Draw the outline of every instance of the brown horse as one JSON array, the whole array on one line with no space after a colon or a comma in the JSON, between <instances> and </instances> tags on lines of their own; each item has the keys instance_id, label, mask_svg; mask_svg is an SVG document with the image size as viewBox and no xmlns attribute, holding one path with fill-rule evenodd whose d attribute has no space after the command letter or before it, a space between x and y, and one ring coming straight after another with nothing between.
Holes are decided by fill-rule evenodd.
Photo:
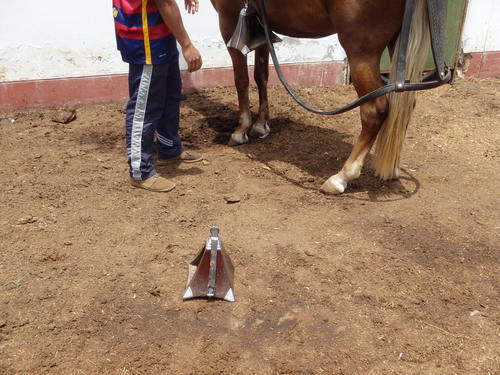
<instances>
[{"instance_id":1,"label":"brown horse","mask_svg":"<svg viewBox=\"0 0 500 375\"><path fill-rule=\"evenodd\" d=\"M357 93L360 97L382 86L380 67L381 56L387 46L391 52L397 51L399 33L402 23L405 0L265 0L265 8L270 29L284 35L301 38L321 38L337 33L340 42L347 54L352 82ZM358 139L342 170L328 179L321 187L323 192L332 194L343 193L349 181L359 177L365 158L377 138L377 143L374 158L374 167L377 175L384 179L399 178L399 160L405 133L415 102L414 92L403 92L379 97L360 106L362 129ZM254 76L258 89L260 105L258 119L252 125L249 104L249 83L247 59L241 52L233 48L228 48L232 60L239 103L239 124L231 136L230 145L244 144L248 141L247 133L264 139L269 133L269 110L267 93L269 49L266 44L255 49L255 71ZM426 0L417 0L410 33L407 64L407 79L414 81L419 79L429 48L428 24ZM222 36L226 43L230 40L237 24L240 11L244 4L244 0L211 0L219 16L219 24ZM254 0L251 5L258 7Z\"/></svg>"}]
</instances>

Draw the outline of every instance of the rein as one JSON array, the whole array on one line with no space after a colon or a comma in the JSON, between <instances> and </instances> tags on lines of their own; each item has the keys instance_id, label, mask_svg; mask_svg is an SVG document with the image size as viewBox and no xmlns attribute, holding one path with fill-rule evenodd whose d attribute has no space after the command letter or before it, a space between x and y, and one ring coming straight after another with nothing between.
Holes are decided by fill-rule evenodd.
<instances>
[{"instance_id":1,"label":"rein","mask_svg":"<svg viewBox=\"0 0 500 375\"><path fill-rule=\"evenodd\" d=\"M416 83L412 83L406 80L406 64L408 43L411 23L415 4L415 0L406 0L400 39L400 46L398 55L392 57L397 59L396 77L395 82L391 83L384 79L385 86L371 92L361 97L352 103L335 110L327 111L322 111L314 108L305 103L289 84L284 76L271 39L268 23L264 0L258 0L259 9L257 11L262 23L266 39L277 75L284 87L296 102L305 109L313 113L321 115L335 115L343 113L355 108L378 97L394 92L415 91L425 90L435 88L449 82L452 77L451 69L446 64L444 60L444 42L445 38L444 27L446 18L447 0L427 0L432 48L434 60L436 68L422 78L427 79L435 75L437 79L431 81Z\"/></svg>"}]
</instances>

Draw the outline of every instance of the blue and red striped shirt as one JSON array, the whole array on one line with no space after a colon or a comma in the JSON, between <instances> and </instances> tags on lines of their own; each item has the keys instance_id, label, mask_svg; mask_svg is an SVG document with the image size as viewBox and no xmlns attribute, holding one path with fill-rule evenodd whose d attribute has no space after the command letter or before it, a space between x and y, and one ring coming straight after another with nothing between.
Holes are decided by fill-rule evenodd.
<instances>
[{"instance_id":1,"label":"blue and red striped shirt","mask_svg":"<svg viewBox=\"0 0 500 375\"><path fill-rule=\"evenodd\" d=\"M114 16L117 45L124 61L133 64L161 64L169 62L172 58L177 56L178 52L175 38L170 30L164 22L154 0L113 0L113 16Z\"/></svg>"}]
</instances>

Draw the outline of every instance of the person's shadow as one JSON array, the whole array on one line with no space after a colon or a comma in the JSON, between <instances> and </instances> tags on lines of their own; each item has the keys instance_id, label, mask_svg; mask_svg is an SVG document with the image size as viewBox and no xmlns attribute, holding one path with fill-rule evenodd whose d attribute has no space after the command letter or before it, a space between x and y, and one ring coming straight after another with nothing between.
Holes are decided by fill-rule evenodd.
<instances>
[{"instance_id":1,"label":"person's shadow","mask_svg":"<svg viewBox=\"0 0 500 375\"><path fill-rule=\"evenodd\" d=\"M237 146L237 150L264 164L267 170L292 184L302 188L317 191L323 182L342 168L343 164L351 152L353 145L350 140L352 134L343 134L332 129L315 126L296 121L281 116L270 119L271 134L265 139L251 139L248 144ZM231 134L237 125L238 119L237 103L227 105L212 98L208 91L190 93L184 104L204 117L194 125L195 129L181 129L183 140L195 144L205 142L227 144ZM418 192L421 183L404 169L400 180L382 181L374 175L369 167L372 156L368 156L361 177L350 183L344 197L355 199L375 201L391 201L409 198ZM285 171L288 164L294 169L293 177ZM368 198L360 197L359 192L367 192ZM278 169L276 164L286 166ZM235 90L233 87L226 90ZM404 186L413 186L408 189Z\"/></svg>"}]
</instances>

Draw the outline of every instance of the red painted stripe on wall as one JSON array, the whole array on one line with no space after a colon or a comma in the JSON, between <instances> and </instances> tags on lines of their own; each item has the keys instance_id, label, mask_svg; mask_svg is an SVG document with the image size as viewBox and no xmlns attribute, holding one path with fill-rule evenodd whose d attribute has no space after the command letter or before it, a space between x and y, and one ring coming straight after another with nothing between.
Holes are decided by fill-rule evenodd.
<instances>
[{"instance_id":1,"label":"red painted stripe on wall","mask_svg":"<svg viewBox=\"0 0 500 375\"><path fill-rule=\"evenodd\" d=\"M500 77L500 52L486 52L484 53L472 53L472 59L466 73L466 76L478 78L489 78Z\"/></svg>"},{"instance_id":2,"label":"red painted stripe on wall","mask_svg":"<svg viewBox=\"0 0 500 375\"><path fill-rule=\"evenodd\" d=\"M125 99L128 94L128 80L126 75L112 75L106 76L74 78L54 79L43 80L0 83L0 112L45 107L56 107L69 105L86 104L102 102L106 102Z\"/></svg>"},{"instance_id":3,"label":"red painted stripe on wall","mask_svg":"<svg viewBox=\"0 0 500 375\"><path fill-rule=\"evenodd\" d=\"M117 75L25 81L0 83L0 112L5 112L35 108L71 106L88 104L124 101L128 99L128 81L127 74ZM302 64L286 64L282 66L283 72L292 85L333 87L345 83L344 62L333 62ZM234 86L233 68L219 68L213 69L207 68L192 74L182 71L183 91L189 92L219 86ZM270 71L269 85L275 85L280 84L273 67ZM253 78L253 66L248 72Z\"/></svg>"}]
</instances>

